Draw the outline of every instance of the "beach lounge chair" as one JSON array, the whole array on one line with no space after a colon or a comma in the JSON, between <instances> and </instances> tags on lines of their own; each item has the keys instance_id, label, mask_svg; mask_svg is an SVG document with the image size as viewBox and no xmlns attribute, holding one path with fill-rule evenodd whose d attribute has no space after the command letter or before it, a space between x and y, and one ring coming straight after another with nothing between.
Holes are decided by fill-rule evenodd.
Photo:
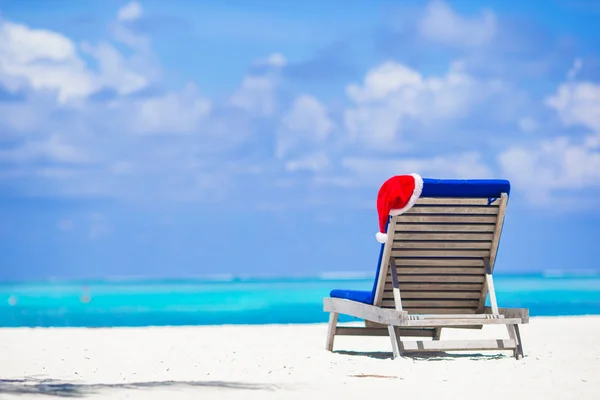
<instances>
[{"instance_id":1,"label":"beach lounge chair","mask_svg":"<svg viewBox=\"0 0 600 400\"><path fill-rule=\"evenodd\" d=\"M330 313L326 349L332 352L335 335L390 336L394 358L410 352L429 352L473 350L511 350L517 359L523 358L523 349L518 325L529 323L528 309L510 309L498 307L492 276L510 190L510 183L505 180L446 180L424 179L421 195L413 207L400 216L390 212L387 228L387 240L381 247L375 282L372 291L334 290L324 300L324 311ZM441 328L480 328L489 324L502 324L507 326L509 339L485 340L440 340ZM339 313L365 320L365 326L338 326ZM429 337L433 340L406 341L405 337ZM489 308L485 303L489 293Z\"/></svg>"}]
</instances>

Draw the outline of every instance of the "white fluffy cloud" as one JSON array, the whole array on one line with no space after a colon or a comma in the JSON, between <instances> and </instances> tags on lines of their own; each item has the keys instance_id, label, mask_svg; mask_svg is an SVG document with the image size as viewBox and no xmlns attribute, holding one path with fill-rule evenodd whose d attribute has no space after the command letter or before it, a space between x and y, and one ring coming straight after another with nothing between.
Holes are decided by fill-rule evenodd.
<instances>
[{"instance_id":1,"label":"white fluffy cloud","mask_svg":"<svg viewBox=\"0 0 600 400\"><path fill-rule=\"evenodd\" d=\"M0 146L1 179L10 181L22 193L61 196L98 196L125 199L163 199L196 200L218 196L227 183L226 172L215 170L216 166L208 161L211 152L223 151L238 133L225 129L226 138L215 138L219 128L208 133L206 125L213 108L211 102L200 94L195 85L189 84L182 89L149 95L130 95L151 85L157 67L149 62L149 48L133 46L123 52L108 39L94 44L85 41L79 47L68 37L58 32L34 28L0 19L0 87L11 92L25 92L28 101L0 102L0 140L11 138ZM120 34L129 32L136 40L134 44L141 44L140 37L119 23L142 18L141 6L135 2L118 12L118 21L112 27L121 29ZM91 97L104 92L106 96L102 101ZM112 40L123 41L123 36L118 34ZM20 182L30 182L26 187Z\"/></svg>"},{"instance_id":2,"label":"white fluffy cloud","mask_svg":"<svg viewBox=\"0 0 600 400\"><path fill-rule=\"evenodd\" d=\"M133 21L139 19L142 15L143 10L139 2L133 1L124 6L118 10L117 17L118 21Z\"/></svg>"},{"instance_id":3,"label":"white fluffy cloud","mask_svg":"<svg viewBox=\"0 0 600 400\"><path fill-rule=\"evenodd\" d=\"M230 97L221 102L210 101L194 84L149 95L160 77L160 66L153 63L150 37L139 35L133 22L145 19L141 5L133 1L119 10L109 28L110 39L79 44L63 34L0 19L0 86L12 93L26 93L26 101L0 103L0 140L7 138L0 148L0 180L11 180L22 192L69 196L100 196L130 199L193 201L224 199L226 192L248 186L269 192L277 183L286 182L290 188L320 182L319 192L311 186L311 195L327 195L341 186L354 191L351 197L358 199L393 174L416 172L428 178L482 178L507 176L532 198L546 199L559 190L576 191L591 187L600 188L600 84L575 81L581 62L575 64L567 80L544 103L555 111L564 125L588 129L584 137L568 137L563 127L546 132L550 123L533 108L523 107L506 82L482 80L460 62L451 63L446 73L426 74L399 61L387 61L365 72L363 82L347 84L345 103L335 99L335 92L326 103L306 92L294 93L282 78L288 62L279 52L258 60ZM442 44L471 48L488 43L497 32L495 17L488 11L472 18L459 15L441 1L429 4L418 28L424 39ZM95 218L98 237L106 231L101 218ZM503 128L516 130L507 139ZM507 125L494 125L501 117ZM512 144L497 153L509 140Z\"/></svg>"},{"instance_id":4,"label":"white fluffy cloud","mask_svg":"<svg viewBox=\"0 0 600 400\"><path fill-rule=\"evenodd\" d=\"M175 92L149 98L132 101L128 100L120 104L122 109L129 114L130 127L132 131L147 134L160 133L164 134L189 133L198 132L202 122L209 116L212 106L210 100L201 97L195 85L190 84L180 93ZM113 106L120 103L114 101Z\"/></svg>"},{"instance_id":5,"label":"white fluffy cloud","mask_svg":"<svg viewBox=\"0 0 600 400\"><path fill-rule=\"evenodd\" d=\"M600 188L600 85L590 82L582 82L568 81L558 86L556 93L546 99L545 104L556 111L561 121L566 127L577 126L589 129L589 133L582 138L563 136L551 139L544 139L527 146L513 146L500 154L498 159L501 168L533 201L551 202L553 195L559 195L562 190L572 191L590 188ZM573 78L575 74L571 71L568 78Z\"/></svg>"},{"instance_id":6,"label":"white fluffy cloud","mask_svg":"<svg viewBox=\"0 0 600 400\"><path fill-rule=\"evenodd\" d=\"M78 56L74 43L68 38L58 33L41 29L31 29L27 26L6 21L0 19L0 83L9 90L15 92L24 88L31 88L35 90L47 90L56 91L61 102L76 97L86 96L98 89L98 83L95 78L86 68L85 64Z\"/></svg>"},{"instance_id":7,"label":"white fluffy cloud","mask_svg":"<svg viewBox=\"0 0 600 400\"><path fill-rule=\"evenodd\" d=\"M375 148L384 149L394 145L398 145L397 141L405 131L404 124L415 120L424 127L444 121L457 120L473 114L469 107L503 89L499 83L478 81L465 72L460 63L453 63L445 76L437 77L426 77L405 65L390 61L382 64L368 72L362 85L352 84L347 87L347 94L355 105L345 112L345 122L348 132L356 139L365 144Z\"/></svg>"},{"instance_id":8,"label":"white fluffy cloud","mask_svg":"<svg viewBox=\"0 0 600 400\"><path fill-rule=\"evenodd\" d=\"M303 94L297 97L288 111L282 118L282 123L277 135L276 154L277 158L284 158L291 152L299 147L321 145L326 141L333 129L333 122L329 117L328 112L325 106L315 98L309 95Z\"/></svg>"},{"instance_id":9,"label":"white fluffy cloud","mask_svg":"<svg viewBox=\"0 0 600 400\"><path fill-rule=\"evenodd\" d=\"M552 140L544 140L533 146L516 146L510 148L499 155L499 162L502 169L510 178L515 185L533 201L552 202L551 196L565 190L578 190L587 188L600 187L600 140L588 140L578 143L566 137L560 137Z\"/></svg>"},{"instance_id":10,"label":"white fluffy cloud","mask_svg":"<svg viewBox=\"0 0 600 400\"><path fill-rule=\"evenodd\" d=\"M85 163L90 161L90 155L68 142L63 136L56 134L40 140L33 140L27 141L20 146L10 150L0 150L0 161L12 162L18 164L28 163L38 161L77 164Z\"/></svg>"},{"instance_id":11,"label":"white fluffy cloud","mask_svg":"<svg viewBox=\"0 0 600 400\"><path fill-rule=\"evenodd\" d=\"M277 96L277 91L280 81L280 70L288 63L283 55L279 53L274 53L266 58L257 61L256 65L267 69L263 73L257 74L250 74L245 77L241 85L232 95L229 100L230 105L251 113L258 116L267 117L271 117L278 111Z\"/></svg>"},{"instance_id":12,"label":"white fluffy cloud","mask_svg":"<svg viewBox=\"0 0 600 400\"><path fill-rule=\"evenodd\" d=\"M275 93L276 83L271 77L265 76L247 76L242 83L241 87L233 94L230 100L231 104L244 110L263 116L271 116L275 111L277 106Z\"/></svg>"},{"instance_id":13,"label":"white fluffy cloud","mask_svg":"<svg viewBox=\"0 0 600 400\"><path fill-rule=\"evenodd\" d=\"M143 10L141 6L138 2L132 2L120 9L117 14L117 19L116 23L113 23L111 28L114 38L118 41L125 44L130 47L142 52L147 52L150 46L150 42L147 37L138 33L131 29L131 24L142 18L143 14Z\"/></svg>"},{"instance_id":14,"label":"white fluffy cloud","mask_svg":"<svg viewBox=\"0 0 600 400\"><path fill-rule=\"evenodd\" d=\"M559 86L557 92L546 100L546 104L557 111L564 124L568 126L577 125L586 127L593 131L600 132L600 84L596 84L592 82L566 82Z\"/></svg>"},{"instance_id":15,"label":"white fluffy cloud","mask_svg":"<svg viewBox=\"0 0 600 400\"><path fill-rule=\"evenodd\" d=\"M497 24L495 15L490 11L483 11L480 15L469 18L460 15L453 11L451 7L444 1L431 1L426 8L425 14L419 24L419 33L425 38L431 41L443 44L461 47L476 47L489 43L496 33L497 29Z\"/></svg>"},{"instance_id":16,"label":"white fluffy cloud","mask_svg":"<svg viewBox=\"0 0 600 400\"><path fill-rule=\"evenodd\" d=\"M71 39L57 32L34 28L0 19L0 84L12 92L23 90L47 91L55 94L60 103L83 99L90 95L103 89L113 90L121 94L130 94L149 85L149 79L144 68L134 68L130 61L108 43L101 43L96 46L84 43L80 50ZM99 64L99 70L95 71L86 64L80 51L88 54ZM135 60L136 54L131 58Z\"/></svg>"}]
</instances>

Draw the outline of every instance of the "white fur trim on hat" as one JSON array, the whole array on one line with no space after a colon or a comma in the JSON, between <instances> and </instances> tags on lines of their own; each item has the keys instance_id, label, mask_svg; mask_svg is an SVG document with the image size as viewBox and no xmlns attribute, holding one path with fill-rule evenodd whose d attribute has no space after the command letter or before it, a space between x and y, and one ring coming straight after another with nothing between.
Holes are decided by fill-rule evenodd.
<instances>
[{"instance_id":1,"label":"white fur trim on hat","mask_svg":"<svg viewBox=\"0 0 600 400\"><path fill-rule=\"evenodd\" d=\"M378 242L383 244L387 242L388 236L386 233L385 233L380 232L376 233L376 239Z\"/></svg>"}]
</instances>

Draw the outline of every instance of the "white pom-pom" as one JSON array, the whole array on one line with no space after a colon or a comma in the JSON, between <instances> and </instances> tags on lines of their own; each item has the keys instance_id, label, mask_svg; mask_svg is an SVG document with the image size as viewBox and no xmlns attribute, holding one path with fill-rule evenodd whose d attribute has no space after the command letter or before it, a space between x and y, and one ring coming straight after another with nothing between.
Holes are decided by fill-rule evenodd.
<instances>
[{"instance_id":1,"label":"white pom-pom","mask_svg":"<svg viewBox=\"0 0 600 400\"><path fill-rule=\"evenodd\" d=\"M378 242L383 244L387 242L388 236L386 233L378 232L376 235L376 239Z\"/></svg>"}]
</instances>

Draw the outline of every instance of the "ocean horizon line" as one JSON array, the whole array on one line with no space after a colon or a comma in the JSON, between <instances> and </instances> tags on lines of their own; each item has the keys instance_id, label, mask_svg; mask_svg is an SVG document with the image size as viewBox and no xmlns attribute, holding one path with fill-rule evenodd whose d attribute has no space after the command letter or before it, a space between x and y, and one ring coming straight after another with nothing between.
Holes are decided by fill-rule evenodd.
<instances>
[{"instance_id":1,"label":"ocean horizon line","mask_svg":"<svg viewBox=\"0 0 600 400\"><path fill-rule=\"evenodd\" d=\"M375 278L375 271L330 271L311 274L291 274L257 273L253 274L245 273L201 274L173 276L129 275L116 275L101 277L80 278L70 277L50 277L38 279L28 279L0 280L0 285L14 285L25 284L29 285L42 284L75 284L86 285L102 283L162 283L166 284L187 282L210 283L244 282L261 281L312 281L316 280L323 281L352 281L371 280ZM493 276L502 277L533 277L556 278L583 278L588 277L592 278L600 276L600 269L590 269L569 270L551 269L536 271L496 271Z\"/></svg>"}]
</instances>

